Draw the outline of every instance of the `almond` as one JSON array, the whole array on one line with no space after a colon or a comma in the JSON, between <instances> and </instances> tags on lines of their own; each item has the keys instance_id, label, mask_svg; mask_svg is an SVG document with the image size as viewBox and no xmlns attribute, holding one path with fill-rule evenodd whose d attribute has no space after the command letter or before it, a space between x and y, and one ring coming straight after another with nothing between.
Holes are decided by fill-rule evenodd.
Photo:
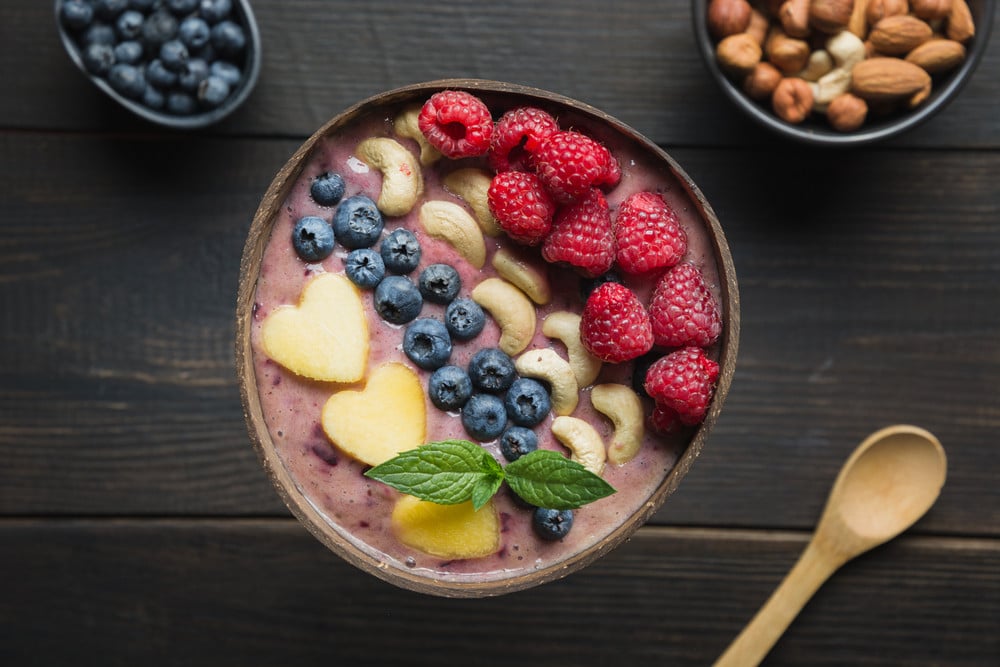
<instances>
[{"instance_id":1,"label":"almond","mask_svg":"<svg viewBox=\"0 0 1000 667\"><path fill-rule=\"evenodd\" d=\"M908 13L909 9L907 0L869 0L866 10L866 17L868 24L873 25L885 17L897 15L904 15Z\"/></svg>"},{"instance_id":2,"label":"almond","mask_svg":"<svg viewBox=\"0 0 1000 667\"><path fill-rule=\"evenodd\" d=\"M810 9L810 24L815 28L823 32L833 33L846 28L850 21L853 10L854 0L811 0Z\"/></svg>"},{"instance_id":3,"label":"almond","mask_svg":"<svg viewBox=\"0 0 1000 667\"><path fill-rule=\"evenodd\" d=\"M936 74L948 71L956 67L964 60L966 53L965 47L960 43L952 40L940 39L934 39L917 47L907 55L906 60L921 67L930 74Z\"/></svg>"},{"instance_id":4,"label":"almond","mask_svg":"<svg viewBox=\"0 0 1000 667\"><path fill-rule=\"evenodd\" d=\"M930 84L930 75L917 65L898 58L874 57L858 63L852 70L851 92L870 102L889 101L912 96Z\"/></svg>"},{"instance_id":5,"label":"almond","mask_svg":"<svg viewBox=\"0 0 1000 667\"><path fill-rule=\"evenodd\" d=\"M949 39L964 43L971 39L975 34L975 27L973 18L969 6L965 0L953 0L950 12L947 18L947 26L946 33Z\"/></svg>"},{"instance_id":6,"label":"almond","mask_svg":"<svg viewBox=\"0 0 1000 667\"><path fill-rule=\"evenodd\" d=\"M943 19L947 17L951 10L953 0L911 0L910 7L913 14L919 18L929 21L935 21Z\"/></svg>"},{"instance_id":7,"label":"almond","mask_svg":"<svg viewBox=\"0 0 1000 667\"><path fill-rule=\"evenodd\" d=\"M876 50L880 53L888 55L904 55L914 48L930 39L932 35L932 28L925 22L910 15L898 15L884 18L875 24L870 34L870 38Z\"/></svg>"},{"instance_id":8,"label":"almond","mask_svg":"<svg viewBox=\"0 0 1000 667\"><path fill-rule=\"evenodd\" d=\"M858 37L863 39L867 36L868 28L868 22L866 16L869 0L855 0L854 5L847 29Z\"/></svg>"}]
</instances>

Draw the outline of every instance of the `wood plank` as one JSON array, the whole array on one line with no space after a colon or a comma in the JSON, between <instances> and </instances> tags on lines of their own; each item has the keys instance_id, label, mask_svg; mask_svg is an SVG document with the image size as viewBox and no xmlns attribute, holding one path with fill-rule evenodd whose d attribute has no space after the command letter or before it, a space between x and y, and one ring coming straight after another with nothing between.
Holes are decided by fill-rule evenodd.
<instances>
[{"instance_id":1,"label":"wood plank","mask_svg":"<svg viewBox=\"0 0 1000 667\"><path fill-rule=\"evenodd\" d=\"M833 165L823 155L781 152L679 150L674 152L712 201L729 236L742 286L743 325L740 361L730 398L702 456L655 522L684 525L804 528L813 525L841 461L868 432L891 422L915 422L937 432L950 456L950 478L939 503L919 528L931 532L1000 536L1000 490L994 481L1000 454L991 444L1000 428L1000 351L1000 232L994 176L1000 169L998 153L932 151L843 153ZM7 514L286 515L247 442L235 382L231 339L239 256L250 218L264 187L297 142L223 139L143 139L0 133L0 208L5 211L0 257L0 396L0 512ZM810 174L839 195L819 203L809 200L810 186L799 174ZM795 183L776 197L773 182Z\"/></svg>"},{"instance_id":2,"label":"wood plank","mask_svg":"<svg viewBox=\"0 0 1000 667\"><path fill-rule=\"evenodd\" d=\"M327 552L294 522L282 520L214 521L5 521L0 522L0 568L11 574L0 599L0 655L6 664L66 664L99 656L101 665L302 664L307 660L356 665L473 663L486 666L511 664L608 665L625 658L641 664L707 665L719 654L774 587L804 547L804 534L644 529L632 541L590 568L559 582L517 594L487 600L447 600L406 592L359 572ZM987 665L1000 660L1000 547L996 540L921 539L904 537L849 564L820 590L769 656L765 665Z\"/></svg>"},{"instance_id":3,"label":"wood plank","mask_svg":"<svg viewBox=\"0 0 1000 667\"><path fill-rule=\"evenodd\" d=\"M512 0L503 3L459 2L413 3L400 0L334 0L320 3L303 0L258 0L253 3L262 35L264 58L259 84L246 106L211 133L307 136L334 114L361 99L398 86L445 77L472 77L502 80L544 88L594 104L664 145L774 146L774 138L745 119L731 106L710 78L694 46L689 2L617 1L611 13L603 0L547 2ZM0 128L158 131L129 116L84 79L61 49L50 3L27 0L9 0L0 6L0 24L5 25L5 39L0 42L0 71L6 92L0 98ZM1000 44L993 40L977 73L958 99L927 125L892 143L896 145L1000 147L1000 126L995 111L1000 89Z\"/></svg>"}]
</instances>

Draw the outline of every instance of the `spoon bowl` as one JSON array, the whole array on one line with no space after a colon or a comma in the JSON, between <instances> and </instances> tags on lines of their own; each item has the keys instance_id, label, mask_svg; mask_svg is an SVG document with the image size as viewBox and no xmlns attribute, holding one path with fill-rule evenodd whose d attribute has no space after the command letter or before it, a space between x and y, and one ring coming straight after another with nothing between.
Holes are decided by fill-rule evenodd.
<instances>
[{"instance_id":1,"label":"spoon bowl","mask_svg":"<svg viewBox=\"0 0 1000 667\"><path fill-rule=\"evenodd\" d=\"M818 588L842 565L853 558L895 537L910 527L926 513L938 498L946 476L946 456L938 439L926 430L911 425L894 425L873 433L860 444L844 464L833 486L815 533L797 563L752 620L715 663L716 667L747 667L759 664Z\"/></svg>"}]
</instances>

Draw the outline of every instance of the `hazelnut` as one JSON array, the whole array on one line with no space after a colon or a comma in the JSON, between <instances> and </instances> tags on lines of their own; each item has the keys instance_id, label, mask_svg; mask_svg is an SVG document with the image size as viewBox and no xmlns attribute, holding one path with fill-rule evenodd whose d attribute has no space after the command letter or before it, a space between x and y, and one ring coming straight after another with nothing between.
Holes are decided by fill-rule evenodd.
<instances>
[{"instance_id":1,"label":"hazelnut","mask_svg":"<svg viewBox=\"0 0 1000 667\"><path fill-rule=\"evenodd\" d=\"M745 31L749 25L751 12L751 6L747 0L711 0L708 9L707 17L709 30L717 40Z\"/></svg>"},{"instance_id":2,"label":"hazelnut","mask_svg":"<svg viewBox=\"0 0 1000 667\"><path fill-rule=\"evenodd\" d=\"M753 100L762 101L769 99L782 78L781 72L771 64L766 62L759 62L745 79L743 85L744 90Z\"/></svg>"},{"instance_id":3,"label":"hazelnut","mask_svg":"<svg viewBox=\"0 0 1000 667\"><path fill-rule=\"evenodd\" d=\"M835 129L842 132L850 132L858 129L865 121L869 107L864 100L850 93L844 93L833 99L828 106L826 113L828 120Z\"/></svg>"},{"instance_id":4,"label":"hazelnut","mask_svg":"<svg viewBox=\"0 0 1000 667\"><path fill-rule=\"evenodd\" d=\"M809 24L810 4L810 0L786 0L779 9L778 18L781 23L784 30L789 36L800 38L808 36L810 32Z\"/></svg>"},{"instance_id":5,"label":"hazelnut","mask_svg":"<svg viewBox=\"0 0 1000 667\"><path fill-rule=\"evenodd\" d=\"M793 74L802 70L806 65L810 52L810 47L805 41L787 36L780 28L772 27L765 44L765 50L768 60L780 70L787 74Z\"/></svg>"},{"instance_id":6,"label":"hazelnut","mask_svg":"<svg viewBox=\"0 0 1000 667\"><path fill-rule=\"evenodd\" d=\"M746 32L752 36L758 44L763 47L767 34L769 26L769 21L765 15L756 9L752 9L751 14L750 21L747 27Z\"/></svg>"},{"instance_id":7,"label":"hazelnut","mask_svg":"<svg viewBox=\"0 0 1000 667\"><path fill-rule=\"evenodd\" d=\"M720 66L731 73L738 74L745 74L750 72L762 58L762 49L753 38L746 33L739 33L725 38L717 45L716 53Z\"/></svg>"},{"instance_id":8,"label":"hazelnut","mask_svg":"<svg viewBox=\"0 0 1000 667\"><path fill-rule=\"evenodd\" d=\"M909 12L908 0L869 0L866 12L867 23L873 25L885 17L899 15L904 15Z\"/></svg>"},{"instance_id":9,"label":"hazelnut","mask_svg":"<svg viewBox=\"0 0 1000 667\"><path fill-rule=\"evenodd\" d=\"M800 123L806 119L813 109L813 94L808 82L796 77L786 77L779 82L772 96L772 106L776 114L785 121L794 124Z\"/></svg>"}]
</instances>

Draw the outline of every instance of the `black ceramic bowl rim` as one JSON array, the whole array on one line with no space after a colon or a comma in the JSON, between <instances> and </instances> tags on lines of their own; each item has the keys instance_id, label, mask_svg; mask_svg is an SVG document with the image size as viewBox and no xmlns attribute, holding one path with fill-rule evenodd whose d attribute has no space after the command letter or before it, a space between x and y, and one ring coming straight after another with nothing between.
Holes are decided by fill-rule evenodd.
<instances>
[{"instance_id":1,"label":"black ceramic bowl rim","mask_svg":"<svg viewBox=\"0 0 1000 667\"><path fill-rule=\"evenodd\" d=\"M238 14L247 33L246 58L243 77L239 86L221 106L204 112L184 116L174 115L152 109L138 102L120 95L105 79L95 76L88 71L82 59L81 53L72 36L65 28L59 18L59 8L64 0L55 0L55 17L58 31L65 50L79 70L96 86L122 106L145 120L159 125L181 130L196 129L208 126L221 120L240 107L255 87L260 72L261 62L261 50L260 35L249 0L234 0L233 7Z\"/></svg>"},{"instance_id":2,"label":"black ceramic bowl rim","mask_svg":"<svg viewBox=\"0 0 1000 667\"><path fill-rule=\"evenodd\" d=\"M707 8L709 0L692 0L693 26L698 47L706 66L726 96L758 124L782 136L805 143L821 146L857 146L881 141L901 134L927 121L954 99L971 77L986 49L993 21L995 0L969 1L976 25L976 33L962 65L933 90L929 100L913 112L881 121L869 122L858 131L847 133L836 131L821 120L809 120L798 126L781 120L769 109L750 99L718 66L715 55L715 42L709 33L707 23Z\"/></svg>"}]
</instances>

